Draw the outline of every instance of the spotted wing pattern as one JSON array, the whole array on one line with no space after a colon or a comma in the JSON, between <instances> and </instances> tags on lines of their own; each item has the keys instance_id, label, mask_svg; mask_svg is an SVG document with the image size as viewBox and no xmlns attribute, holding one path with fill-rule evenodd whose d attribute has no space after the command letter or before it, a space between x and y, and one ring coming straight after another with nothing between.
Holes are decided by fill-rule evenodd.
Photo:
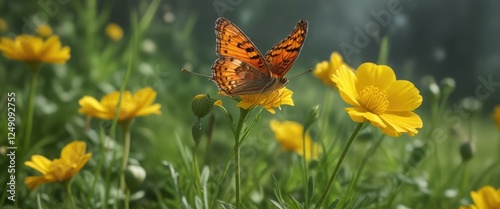
<instances>
[{"instance_id":1,"label":"spotted wing pattern","mask_svg":"<svg viewBox=\"0 0 500 209\"><path fill-rule=\"evenodd\" d=\"M289 81L284 76L288 72L299 53L305 39L307 31L307 22L303 21L299 21L293 32L267 52L265 60L259 51L246 35L234 24L223 17L217 19L215 28L216 38L216 52L219 57L212 66L212 79L221 91L228 95L232 96L250 94L260 94L273 91L283 87Z\"/></svg>"},{"instance_id":2,"label":"spotted wing pattern","mask_svg":"<svg viewBox=\"0 0 500 209\"><path fill-rule=\"evenodd\" d=\"M212 80L215 82L219 89L228 95L236 95L253 94L261 92L266 85L271 82L271 78L260 71L254 67L238 59L229 57L224 57L216 60L212 66Z\"/></svg>"},{"instance_id":3,"label":"spotted wing pattern","mask_svg":"<svg viewBox=\"0 0 500 209\"><path fill-rule=\"evenodd\" d=\"M222 17L217 19L215 28L216 38L216 53L221 57L232 57L240 60L249 64L253 66L257 69L266 74L270 75L269 71L262 55L258 50L253 43L235 24L224 18Z\"/></svg>"},{"instance_id":4,"label":"spotted wing pattern","mask_svg":"<svg viewBox=\"0 0 500 209\"><path fill-rule=\"evenodd\" d=\"M294 30L284 39L279 43L273 46L266 54L265 58L271 72L274 76L279 77L283 77L291 68L294 62L298 56L305 40L307 33L307 22L300 20L297 24Z\"/></svg>"}]
</instances>

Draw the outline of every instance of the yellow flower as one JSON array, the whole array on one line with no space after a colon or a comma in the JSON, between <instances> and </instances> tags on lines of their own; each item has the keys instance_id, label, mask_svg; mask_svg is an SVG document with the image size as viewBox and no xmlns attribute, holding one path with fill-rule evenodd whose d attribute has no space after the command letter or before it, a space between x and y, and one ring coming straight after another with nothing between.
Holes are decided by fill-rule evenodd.
<instances>
[{"instance_id":1,"label":"yellow flower","mask_svg":"<svg viewBox=\"0 0 500 209\"><path fill-rule=\"evenodd\" d=\"M6 21L2 18L0 18L0 32L6 31L8 29L8 25Z\"/></svg>"},{"instance_id":2,"label":"yellow flower","mask_svg":"<svg viewBox=\"0 0 500 209\"><path fill-rule=\"evenodd\" d=\"M417 128L421 128L423 125L421 118L412 111L419 107L423 101L419 91L411 82L404 80L396 80L396 76L390 66L378 65L371 63L364 63L354 72L350 70L345 66L341 67L332 77L332 81L336 84L343 100L354 107L347 108L345 109L353 121L360 123L368 121L373 125L380 128L387 135L396 137L406 133L412 136L418 133Z\"/></svg>"},{"instance_id":3,"label":"yellow flower","mask_svg":"<svg viewBox=\"0 0 500 209\"><path fill-rule=\"evenodd\" d=\"M500 131L500 105L497 105L495 108L493 117L494 117L495 122L496 120L497 127Z\"/></svg>"},{"instance_id":4,"label":"yellow flower","mask_svg":"<svg viewBox=\"0 0 500 209\"><path fill-rule=\"evenodd\" d=\"M285 87L275 91L265 94L261 94L241 95L240 97L242 100L236 105L241 108L246 109L252 108L256 106L261 106L271 113L276 114L274 108L280 108L281 105L287 105L294 106L293 102L292 97L293 92Z\"/></svg>"},{"instance_id":5,"label":"yellow flower","mask_svg":"<svg viewBox=\"0 0 500 209\"><path fill-rule=\"evenodd\" d=\"M43 25L41 25L37 27L37 34L42 37L47 37L51 35L52 35L53 31L51 27L49 25L45 24Z\"/></svg>"},{"instance_id":6,"label":"yellow flower","mask_svg":"<svg viewBox=\"0 0 500 209\"><path fill-rule=\"evenodd\" d=\"M122 39L123 35L123 31L121 27L118 24L114 23L110 23L106 26L105 31L109 38L110 38L114 41L118 41Z\"/></svg>"},{"instance_id":7,"label":"yellow flower","mask_svg":"<svg viewBox=\"0 0 500 209\"><path fill-rule=\"evenodd\" d=\"M347 64L343 62L342 56L337 52L333 52L330 58L330 62L326 61L323 61L317 64L313 72L315 76L319 79L326 85L332 87L336 87L335 83L331 80L331 76L342 66L346 66L348 68L352 70L354 70L347 65Z\"/></svg>"},{"instance_id":8,"label":"yellow flower","mask_svg":"<svg viewBox=\"0 0 500 209\"><path fill-rule=\"evenodd\" d=\"M474 205L466 206L461 206L460 209L499 209L500 207L500 189L496 190L491 186L484 186L478 191L471 191L470 195L471 195Z\"/></svg>"},{"instance_id":9,"label":"yellow flower","mask_svg":"<svg viewBox=\"0 0 500 209\"><path fill-rule=\"evenodd\" d=\"M300 155L300 156L304 156L303 151L303 140L302 136L304 128L301 124L293 121L285 121L281 122L277 120L270 120L270 126L272 130L275 134L275 139L282 145L283 149L288 151L292 151ZM305 136L306 156L306 160L315 159L320 155L322 150L320 145L312 141L308 132Z\"/></svg>"},{"instance_id":10,"label":"yellow flower","mask_svg":"<svg viewBox=\"0 0 500 209\"><path fill-rule=\"evenodd\" d=\"M42 38L29 35L20 35L13 39L2 37L0 41L0 50L6 58L30 63L41 63L41 62L57 64L64 64L70 57L70 48L67 46L62 47L58 36L54 35L50 37L44 41Z\"/></svg>"},{"instance_id":11,"label":"yellow flower","mask_svg":"<svg viewBox=\"0 0 500 209\"><path fill-rule=\"evenodd\" d=\"M153 114L161 114L160 108L160 104L153 104L157 92L148 87L138 90L133 96L130 91L125 91L122 96L122 100L120 106L118 121L127 121L133 118ZM115 91L103 97L99 103L94 97L86 96L79 100L80 107L79 112L88 116L93 117L110 120L114 119L115 113L119 98L121 92Z\"/></svg>"},{"instance_id":12,"label":"yellow flower","mask_svg":"<svg viewBox=\"0 0 500 209\"><path fill-rule=\"evenodd\" d=\"M60 183L69 181L76 173L78 173L91 157L93 153L85 153L86 149L86 145L85 142L79 141L75 141L70 143L64 147L61 153L61 158L52 160L52 161L40 155L34 155L31 157L31 161L26 161L25 165L34 169L38 171L43 175L39 176L30 176L25 178L25 184L30 188L28 189L33 189L40 185L45 183L58 182Z\"/></svg>"}]
</instances>

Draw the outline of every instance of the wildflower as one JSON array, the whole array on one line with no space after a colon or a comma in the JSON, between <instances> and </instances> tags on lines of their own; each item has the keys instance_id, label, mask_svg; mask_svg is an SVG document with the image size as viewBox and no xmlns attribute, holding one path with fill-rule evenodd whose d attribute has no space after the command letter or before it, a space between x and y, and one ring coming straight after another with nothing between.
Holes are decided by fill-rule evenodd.
<instances>
[{"instance_id":1,"label":"wildflower","mask_svg":"<svg viewBox=\"0 0 500 209\"><path fill-rule=\"evenodd\" d=\"M277 120L270 120L270 126L272 130L275 134L275 139L281 144L284 149L288 151L292 151L300 155L300 156L304 156L303 149L303 135L304 127L299 123L292 121L285 121L281 122ZM312 141L310 136L308 132L305 135L306 156L306 160L317 159L321 153L321 149L320 145Z\"/></svg>"},{"instance_id":2,"label":"wildflower","mask_svg":"<svg viewBox=\"0 0 500 209\"><path fill-rule=\"evenodd\" d=\"M331 80L331 76L341 67L339 66L345 66L349 69L353 70L353 69L349 67L346 63L344 63L341 55L337 52L333 52L330 58L330 62L326 61L323 61L317 64L313 72L315 76L319 79L326 85L332 87L336 87L335 83Z\"/></svg>"},{"instance_id":3,"label":"wildflower","mask_svg":"<svg viewBox=\"0 0 500 209\"><path fill-rule=\"evenodd\" d=\"M45 24L43 25L41 25L37 27L37 34L42 37L47 37L51 35L52 35L53 31L51 27L49 25Z\"/></svg>"},{"instance_id":4,"label":"wildflower","mask_svg":"<svg viewBox=\"0 0 500 209\"><path fill-rule=\"evenodd\" d=\"M114 23L110 23L106 26L105 31L108 37L114 41L118 41L122 39L123 35L123 31L121 27L118 24Z\"/></svg>"},{"instance_id":5,"label":"wildflower","mask_svg":"<svg viewBox=\"0 0 500 209\"><path fill-rule=\"evenodd\" d=\"M240 97L242 100L236 105L241 108L246 109L252 108L259 105L263 107L272 114L276 114L274 108L280 108L281 105L287 105L294 106L293 102L292 97L293 92L285 87L275 91L265 94L261 94L241 95Z\"/></svg>"},{"instance_id":6,"label":"wildflower","mask_svg":"<svg viewBox=\"0 0 500 209\"><path fill-rule=\"evenodd\" d=\"M70 48L67 46L62 47L58 36L54 35L50 37L44 41L42 38L29 35L21 35L13 39L8 38L4 37L0 39L0 50L6 58L25 62L30 63L41 63L64 64L70 57Z\"/></svg>"},{"instance_id":7,"label":"wildflower","mask_svg":"<svg viewBox=\"0 0 500 209\"><path fill-rule=\"evenodd\" d=\"M160 104L153 104L155 98L157 93L151 88L147 87L139 90L133 95L128 91L123 92L118 118L118 121L128 121L135 117L145 116L152 114L161 114L160 108ZM97 118L110 120L114 119L117 105L119 100L120 92L116 91L103 97L99 103L94 97L86 96L79 100L80 107L79 112L88 116Z\"/></svg>"},{"instance_id":8,"label":"wildflower","mask_svg":"<svg viewBox=\"0 0 500 209\"><path fill-rule=\"evenodd\" d=\"M496 209L500 208L500 189L497 190L496 191L494 187L488 185L483 187L478 191L471 191L470 195L474 203L474 205L466 206L461 206L460 209Z\"/></svg>"},{"instance_id":9,"label":"wildflower","mask_svg":"<svg viewBox=\"0 0 500 209\"><path fill-rule=\"evenodd\" d=\"M495 108L493 116L495 121L496 121L497 127L500 131L500 105L497 105Z\"/></svg>"},{"instance_id":10,"label":"wildflower","mask_svg":"<svg viewBox=\"0 0 500 209\"><path fill-rule=\"evenodd\" d=\"M55 182L63 183L69 181L74 175L78 173L91 157L93 153L85 153L86 147L85 142L79 141L75 141L70 143L64 147L61 153L61 158L52 160L52 161L40 155L34 155L31 157L31 161L26 161L25 165L34 169L38 171L43 175L39 176L29 176L25 178L25 184L30 188L28 189L33 189L42 184L48 183Z\"/></svg>"},{"instance_id":11,"label":"wildflower","mask_svg":"<svg viewBox=\"0 0 500 209\"><path fill-rule=\"evenodd\" d=\"M0 32L6 31L8 29L8 25L6 21L2 18L0 18Z\"/></svg>"},{"instance_id":12,"label":"wildflower","mask_svg":"<svg viewBox=\"0 0 500 209\"><path fill-rule=\"evenodd\" d=\"M369 63L364 63L354 72L343 66L332 76L332 81L337 85L341 96L345 102L353 106L345 109L353 121L360 123L368 121L373 125L381 129L387 135L396 137L406 133L412 136L418 133L417 128L421 128L423 125L421 118L412 111L419 107L423 101L419 91L411 82L403 80L397 80L393 70L388 66Z\"/></svg>"}]
</instances>

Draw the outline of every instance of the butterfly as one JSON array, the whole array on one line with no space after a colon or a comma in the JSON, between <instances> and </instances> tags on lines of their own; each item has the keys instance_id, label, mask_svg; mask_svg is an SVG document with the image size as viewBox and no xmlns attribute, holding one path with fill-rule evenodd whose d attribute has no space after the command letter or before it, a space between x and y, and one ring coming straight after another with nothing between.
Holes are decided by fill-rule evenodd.
<instances>
[{"instance_id":1,"label":"butterfly","mask_svg":"<svg viewBox=\"0 0 500 209\"><path fill-rule=\"evenodd\" d=\"M292 32L285 38L268 50L265 56L262 55L254 44L235 24L220 16L216 21L215 29L216 39L216 52L219 57L212 65L212 73L211 80L215 82L220 91L230 96L234 96L252 94L263 94L272 92L285 86L289 81L285 75L291 68L298 56L305 40L307 33L307 22L300 20Z\"/></svg>"}]
</instances>

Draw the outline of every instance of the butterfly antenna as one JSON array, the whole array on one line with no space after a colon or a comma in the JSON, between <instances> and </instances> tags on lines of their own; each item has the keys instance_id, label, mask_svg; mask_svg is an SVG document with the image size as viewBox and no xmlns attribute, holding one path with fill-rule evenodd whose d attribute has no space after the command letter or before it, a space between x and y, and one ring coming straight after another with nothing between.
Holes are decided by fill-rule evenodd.
<instances>
[{"instance_id":1,"label":"butterfly antenna","mask_svg":"<svg viewBox=\"0 0 500 209\"><path fill-rule=\"evenodd\" d=\"M194 72L190 71L186 69L181 69L182 72L185 72L200 76L210 78L212 78L212 76L207 75Z\"/></svg>"},{"instance_id":2,"label":"butterfly antenna","mask_svg":"<svg viewBox=\"0 0 500 209\"><path fill-rule=\"evenodd\" d=\"M296 75L290 77L287 79L290 79L301 76L308 73L312 71L312 69L310 69L306 71Z\"/></svg>"}]
</instances>

